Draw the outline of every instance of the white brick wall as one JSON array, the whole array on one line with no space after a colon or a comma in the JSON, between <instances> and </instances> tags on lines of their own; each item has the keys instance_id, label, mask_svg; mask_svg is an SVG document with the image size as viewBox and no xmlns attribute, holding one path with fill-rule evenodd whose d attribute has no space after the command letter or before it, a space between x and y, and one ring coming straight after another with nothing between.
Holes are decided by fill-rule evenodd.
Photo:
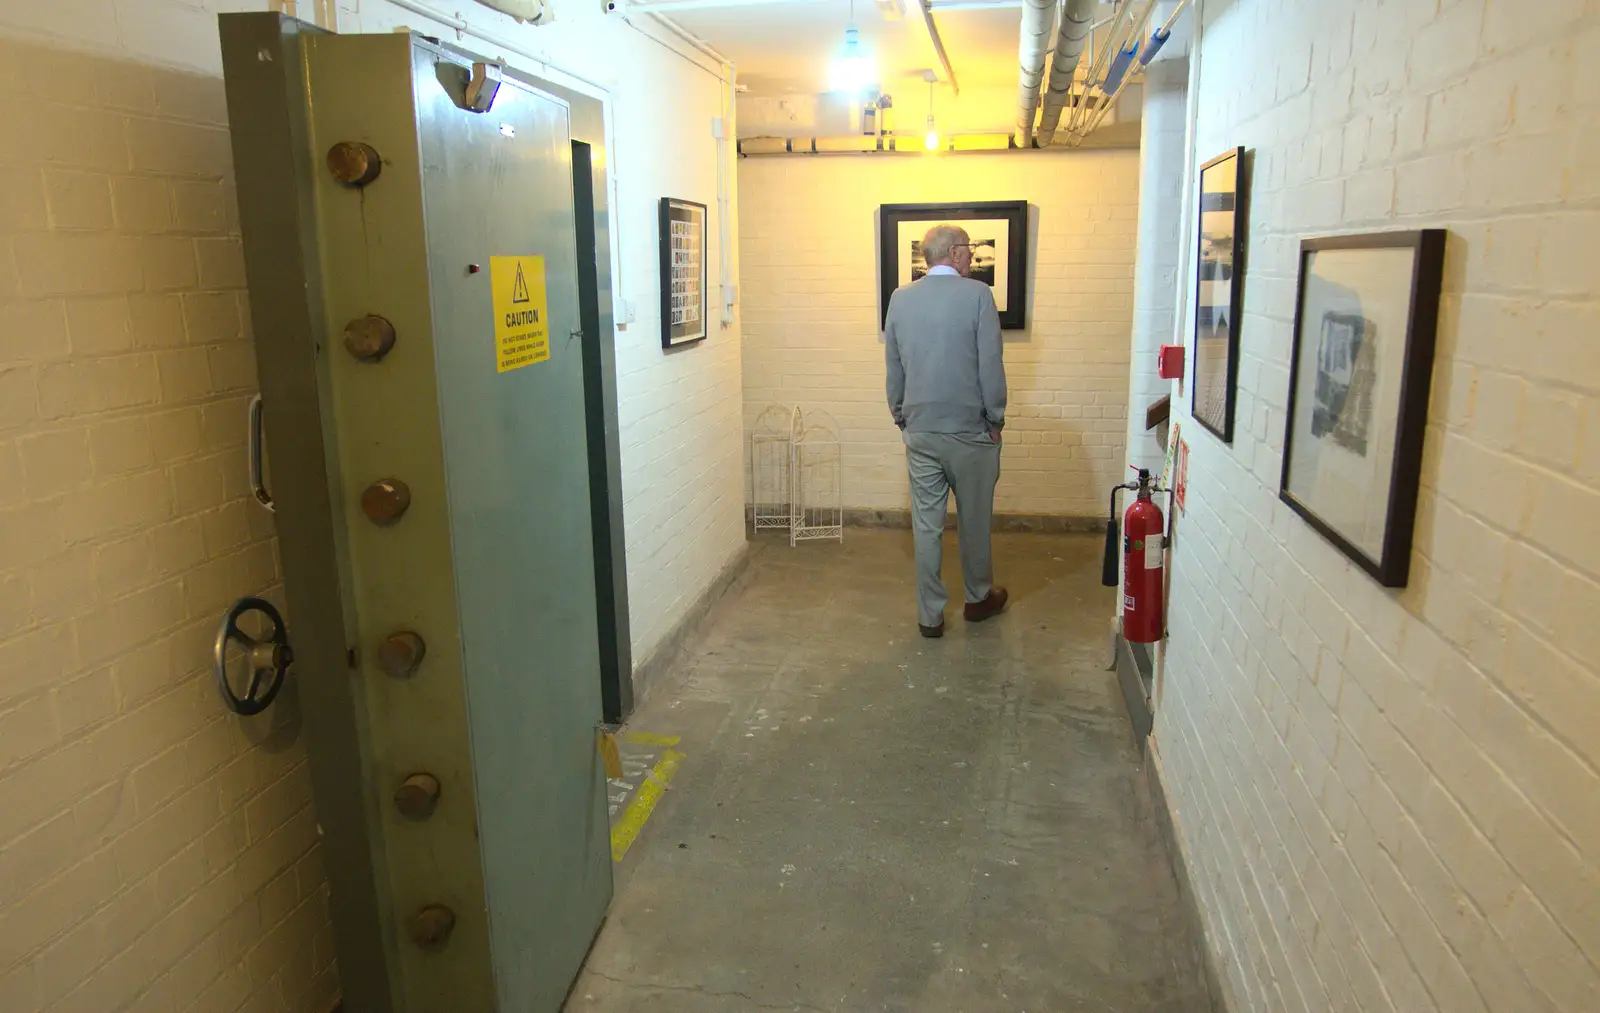
<instances>
[{"instance_id":1,"label":"white brick wall","mask_svg":"<svg viewBox=\"0 0 1600 1013\"><path fill-rule=\"evenodd\" d=\"M7 1013L243 1010L249 1013L324 1013L337 986L304 752L290 730L224 716L208 677L210 638L222 610L237 596L279 586L272 523L244 491L244 405L254 386L215 22L216 11L262 6L236 0L37 0L0 6L0 303L0 1009ZM472 20L556 53L558 62L615 90L618 143L608 165L618 178L619 295L638 305L639 322L617 337L624 481L635 656L645 655L742 545L738 328L720 332L696 351L663 356L656 319L656 198L671 194L717 206L710 120L720 109L717 80L590 5L564 4L557 26L534 30L474 6ZM340 0L341 31L381 31L426 20L378 1Z\"/></svg>"},{"instance_id":2,"label":"white brick wall","mask_svg":"<svg viewBox=\"0 0 1600 1013\"><path fill-rule=\"evenodd\" d=\"M1003 332L1011 402L996 509L1013 513L1099 516L1123 466L1135 230L1139 179L1137 151L1098 151L1063 154L949 154L937 156L750 157L739 161L745 345L745 418L748 426L771 401L825 410L839 422L844 449L844 502L849 507L905 509L909 504L903 447L885 404L883 346L879 329L877 208L886 203L1027 199L1034 207L1029 328Z\"/></svg>"},{"instance_id":3,"label":"white brick wall","mask_svg":"<svg viewBox=\"0 0 1600 1013\"><path fill-rule=\"evenodd\" d=\"M1130 409L1127 422L1127 464L1161 474L1165 453L1155 430L1145 427L1146 408L1169 391L1171 384L1157 375L1159 346L1171 343L1178 298L1177 279L1185 240L1181 237L1186 145L1188 63L1171 57L1155 62L1145 71L1140 146L1141 198L1138 220L1136 278L1134 293L1133 340L1130 367Z\"/></svg>"},{"instance_id":4,"label":"white brick wall","mask_svg":"<svg viewBox=\"0 0 1600 1013\"><path fill-rule=\"evenodd\" d=\"M271 521L244 490L244 405L254 386L221 81L107 53L79 55L52 41L0 40L0 269L0 884L0 1008L7 1011L248 1010L325 1013L337 986L305 756L288 710L244 722L225 714L210 683L208 643L221 613L236 596L278 589ZM68 11L6 7L0 27L90 33L79 42L116 45L93 36L111 17L109 4Z\"/></svg>"},{"instance_id":5,"label":"white brick wall","mask_svg":"<svg viewBox=\"0 0 1600 1013\"><path fill-rule=\"evenodd\" d=\"M1204 3L1195 152L1203 157L1239 143L1256 151L1236 444L1230 450L1192 424L1188 504L1174 551L1170 644L1154 743L1232 1008L1275 1013L1333 1010L1460 1013L1600 1010L1600 646L1593 612L1600 603L1600 315L1595 198L1600 195L1600 145L1594 134L1600 21L1591 2L1482 0L1294 4ZM1451 232L1411 587L1384 591L1277 501L1299 237L1317 232L1445 225Z\"/></svg>"}]
</instances>

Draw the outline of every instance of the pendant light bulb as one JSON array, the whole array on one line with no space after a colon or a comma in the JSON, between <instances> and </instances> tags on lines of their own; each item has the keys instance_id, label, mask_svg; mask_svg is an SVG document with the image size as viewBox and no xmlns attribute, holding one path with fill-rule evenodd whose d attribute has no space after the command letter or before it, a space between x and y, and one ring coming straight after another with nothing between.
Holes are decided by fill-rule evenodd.
<instances>
[{"instance_id":1,"label":"pendant light bulb","mask_svg":"<svg viewBox=\"0 0 1600 1013\"><path fill-rule=\"evenodd\" d=\"M929 70L927 77L929 88L929 98L928 113L926 121L925 148L930 152L938 150L940 141L937 131L934 113L934 74Z\"/></svg>"},{"instance_id":2,"label":"pendant light bulb","mask_svg":"<svg viewBox=\"0 0 1600 1013\"><path fill-rule=\"evenodd\" d=\"M833 91L856 95L864 91L872 82L874 68L871 62L862 51L858 28L852 23L846 27L844 45L840 56L833 61L830 70L830 86Z\"/></svg>"}]
</instances>

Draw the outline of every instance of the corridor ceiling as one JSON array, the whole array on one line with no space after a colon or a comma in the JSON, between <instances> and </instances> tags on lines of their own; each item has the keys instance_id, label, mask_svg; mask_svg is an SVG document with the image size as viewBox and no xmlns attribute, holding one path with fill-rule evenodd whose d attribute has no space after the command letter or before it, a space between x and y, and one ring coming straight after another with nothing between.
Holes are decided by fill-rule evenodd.
<instances>
[{"instance_id":1,"label":"corridor ceiling","mask_svg":"<svg viewBox=\"0 0 1600 1013\"><path fill-rule=\"evenodd\" d=\"M703 0L718 5L662 8L673 20L738 63L740 80L752 95L816 94L828 90L829 63L842 50L845 28L851 21L852 0L726 0ZM1014 3L963 3L952 9L935 0L935 18L960 87L1016 86L1021 7ZM909 81L922 81L926 70L942 70L914 1L885 0L889 15L873 0L854 0L854 15L863 48L876 59L880 87L889 92ZM634 9L653 9L649 3L639 3Z\"/></svg>"}]
</instances>

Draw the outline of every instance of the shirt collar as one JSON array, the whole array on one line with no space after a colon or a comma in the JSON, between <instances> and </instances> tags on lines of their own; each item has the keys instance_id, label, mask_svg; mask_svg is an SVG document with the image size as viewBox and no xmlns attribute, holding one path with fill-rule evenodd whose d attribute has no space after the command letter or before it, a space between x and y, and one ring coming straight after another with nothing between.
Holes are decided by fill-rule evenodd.
<instances>
[{"instance_id":1,"label":"shirt collar","mask_svg":"<svg viewBox=\"0 0 1600 1013\"><path fill-rule=\"evenodd\" d=\"M940 264L929 268L926 276L944 275L955 276L959 276L959 272L951 265Z\"/></svg>"}]
</instances>

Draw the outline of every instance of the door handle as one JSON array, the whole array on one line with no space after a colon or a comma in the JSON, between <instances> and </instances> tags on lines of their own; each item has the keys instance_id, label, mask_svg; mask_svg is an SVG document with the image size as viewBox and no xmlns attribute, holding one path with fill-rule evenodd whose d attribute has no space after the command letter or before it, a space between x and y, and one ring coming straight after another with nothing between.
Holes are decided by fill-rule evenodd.
<instances>
[{"instance_id":1,"label":"door handle","mask_svg":"<svg viewBox=\"0 0 1600 1013\"><path fill-rule=\"evenodd\" d=\"M258 393L250 402L248 412L248 475L250 487L255 499L269 512L276 512L273 498L265 486L264 473L262 400Z\"/></svg>"},{"instance_id":2,"label":"door handle","mask_svg":"<svg viewBox=\"0 0 1600 1013\"><path fill-rule=\"evenodd\" d=\"M236 601L219 626L214 643L213 672L219 693L226 707L235 713L248 716L261 713L273 702L280 690L293 657L283 617L271 602L255 597L245 597ZM242 696L236 693L226 670L227 650L230 642L238 644L244 651L249 678L248 688ZM239 628L238 619L251 612L261 612L273 624L270 632L262 638L253 637Z\"/></svg>"}]
</instances>

